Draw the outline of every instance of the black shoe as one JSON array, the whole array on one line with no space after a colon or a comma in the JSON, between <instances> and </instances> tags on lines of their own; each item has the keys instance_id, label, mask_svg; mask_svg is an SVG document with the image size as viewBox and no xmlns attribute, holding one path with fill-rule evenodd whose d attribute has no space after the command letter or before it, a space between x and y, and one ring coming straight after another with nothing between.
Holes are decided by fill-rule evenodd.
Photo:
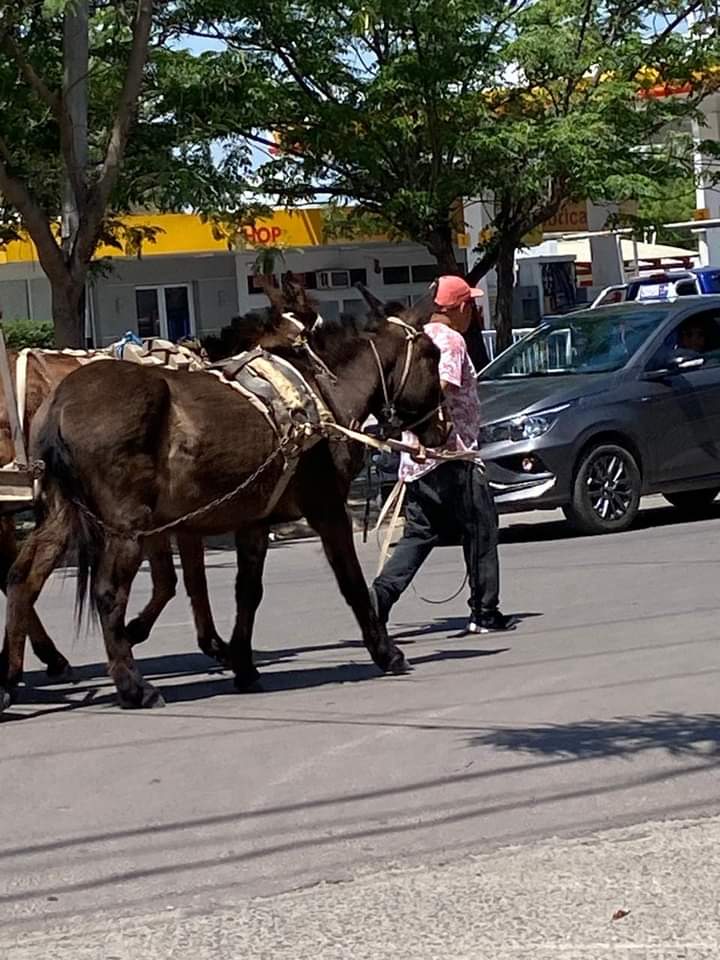
<instances>
[{"instance_id":1,"label":"black shoe","mask_svg":"<svg viewBox=\"0 0 720 960\"><path fill-rule=\"evenodd\" d=\"M498 609L491 613L481 614L479 618L470 620L466 631L471 634L483 634L512 631L516 628L518 621L516 617L502 614Z\"/></svg>"},{"instance_id":2,"label":"black shoe","mask_svg":"<svg viewBox=\"0 0 720 960\"><path fill-rule=\"evenodd\" d=\"M381 605L379 596L373 584L369 588L370 601L372 609L382 625L386 627L389 619L389 609L384 609Z\"/></svg>"}]
</instances>

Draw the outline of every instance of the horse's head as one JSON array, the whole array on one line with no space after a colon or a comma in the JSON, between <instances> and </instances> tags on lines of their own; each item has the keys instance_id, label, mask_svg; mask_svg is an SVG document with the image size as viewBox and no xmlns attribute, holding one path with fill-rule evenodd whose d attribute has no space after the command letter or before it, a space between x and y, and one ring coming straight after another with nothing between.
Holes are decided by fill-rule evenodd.
<instances>
[{"instance_id":1,"label":"horse's head","mask_svg":"<svg viewBox=\"0 0 720 960\"><path fill-rule=\"evenodd\" d=\"M292 273L288 272L282 277L282 303L284 307L283 312L292 314L298 322L300 322L306 331L312 330L321 320L316 304L308 294L305 288L295 277Z\"/></svg>"},{"instance_id":2,"label":"horse's head","mask_svg":"<svg viewBox=\"0 0 720 960\"><path fill-rule=\"evenodd\" d=\"M216 362L256 348L264 349L270 351L295 346L301 343L306 331L304 325L290 312L280 312L272 309L251 313L233 318L230 324L222 329L219 336L208 336L203 341L203 347L211 362Z\"/></svg>"},{"instance_id":3,"label":"horse's head","mask_svg":"<svg viewBox=\"0 0 720 960\"><path fill-rule=\"evenodd\" d=\"M444 415L442 394L438 369L439 351L430 339L409 322L396 317L391 317L381 322L371 341L371 347L379 372L381 409L374 412L385 435L397 434L405 429L413 432L424 446L437 447L442 445L447 438L450 426Z\"/></svg>"}]
</instances>

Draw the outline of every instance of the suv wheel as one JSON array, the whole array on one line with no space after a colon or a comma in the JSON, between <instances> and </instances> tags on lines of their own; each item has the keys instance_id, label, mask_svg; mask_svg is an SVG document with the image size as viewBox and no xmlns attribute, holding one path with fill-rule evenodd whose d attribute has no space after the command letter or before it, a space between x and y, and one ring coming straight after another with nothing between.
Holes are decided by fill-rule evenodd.
<instances>
[{"instance_id":1,"label":"suv wheel","mask_svg":"<svg viewBox=\"0 0 720 960\"><path fill-rule=\"evenodd\" d=\"M623 531L631 525L637 516L641 493L641 476L636 460L628 450L619 445L608 443L593 447L584 454L578 465L573 485L571 503L563 508L566 518L577 531L587 534L601 534Z\"/></svg>"},{"instance_id":2,"label":"suv wheel","mask_svg":"<svg viewBox=\"0 0 720 960\"><path fill-rule=\"evenodd\" d=\"M720 491L719 487L668 494L664 494L665 499L673 506L680 511L688 515L700 515L709 509L715 499Z\"/></svg>"}]
</instances>

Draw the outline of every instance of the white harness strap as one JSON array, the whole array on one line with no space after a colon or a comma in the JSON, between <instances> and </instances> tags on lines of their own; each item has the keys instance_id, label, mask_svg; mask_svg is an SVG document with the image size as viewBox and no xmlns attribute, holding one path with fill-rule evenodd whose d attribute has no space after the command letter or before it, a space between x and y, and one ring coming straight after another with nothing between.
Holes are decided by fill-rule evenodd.
<instances>
[{"instance_id":1,"label":"white harness strap","mask_svg":"<svg viewBox=\"0 0 720 960\"><path fill-rule=\"evenodd\" d=\"M16 363L15 392L20 430L25 434L25 417L27 394L27 379L29 356L32 351L30 348L24 348L18 353Z\"/></svg>"},{"instance_id":2,"label":"white harness strap","mask_svg":"<svg viewBox=\"0 0 720 960\"><path fill-rule=\"evenodd\" d=\"M392 538L400 517L407 490L407 484L399 478L380 514L375 527L376 532L381 526L392 508L393 512L391 521L382 544L376 573L377 577L384 567L392 542Z\"/></svg>"}]
</instances>

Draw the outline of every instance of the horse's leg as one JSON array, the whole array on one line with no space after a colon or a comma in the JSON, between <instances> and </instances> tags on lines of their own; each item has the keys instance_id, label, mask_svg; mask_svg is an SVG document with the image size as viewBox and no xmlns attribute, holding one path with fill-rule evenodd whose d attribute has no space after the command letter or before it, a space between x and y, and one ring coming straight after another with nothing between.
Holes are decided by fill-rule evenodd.
<instances>
[{"instance_id":1,"label":"horse's leg","mask_svg":"<svg viewBox=\"0 0 720 960\"><path fill-rule=\"evenodd\" d=\"M202 538L189 532L178 532L177 540L183 572L184 585L190 600L196 629L198 645L202 652L227 667L230 662L229 646L220 638L215 625L210 605L207 581L204 563L204 548Z\"/></svg>"},{"instance_id":2,"label":"horse's leg","mask_svg":"<svg viewBox=\"0 0 720 960\"><path fill-rule=\"evenodd\" d=\"M263 595L263 574L269 539L269 529L267 525L239 529L235 535L237 562L236 589L236 620L230 643L231 662L235 677L236 689L247 692L260 690L259 674L253 662L252 637L255 617Z\"/></svg>"},{"instance_id":3,"label":"horse's leg","mask_svg":"<svg viewBox=\"0 0 720 960\"><path fill-rule=\"evenodd\" d=\"M9 571L7 590L7 622L4 648L0 657L0 711L9 704L12 692L21 679L23 667L25 642L35 603L44 585L64 551L70 529L67 511L62 508L55 508L50 511L45 519L33 532L23 545L15 562Z\"/></svg>"},{"instance_id":4,"label":"horse's leg","mask_svg":"<svg viewBox=\"0 0 720 960\"><path fill-rule=\"evenodd\" d=\"M152 582L152 594L150 600L140 613L127 625L126 632L131 646L144 642L148 637L152 629L163 610L176 594L177 581L170 539L165 535L144 541L145 554L149 562Z\"/></svg>"},{"instance_id":5,"label":"horse's leg","mask_svg":"<svg viewBox=\"0 0 720 960\"><path fill-rule=\"evenodd\" d=\"M164 702L159 692L143 678L134 660L125 624L125 617L131 586L142 560L142 547L137 541L113 537L107 539L102 546L96 567L94 582L94 599L100 620L107 653L109 673L116 685L119 703L124 708L156 707L163 706Z\"/></svg>"},{"instance_id":6,"label":"horse's leg","mask_svg":"<svg viewBox=\"0 0 720 960\"><path fill-rule=\"evenodd\" d=\"M47 633L34 608L28 617L28 634L33 651L38 658L47 668L47 677L56 680L71 680L72 671L66 658L60 653ZM17 557L18 553L15 529L15 521L13 517L4 516L0 518L0 590L7 595L7 580L9 571Z\"/></svg>"},{"instance_id":7,"label":"horse's leg","mask_svg":"<svg viewBox=\"0 0 720 960\"><path fill-rule=\"evenodd\" d=\"M400 674L408 671L409 666L401 650L389 638L386 629L373 610L368 589L355 549L352 526L343 498L334 485L321 483L318 473L311 494L305 489L301 506L308 521L320 536L326 556L332 568L342 594L355 616L361 629L364 642L374 662L385 672Z\"/></svg>"}]
</instances>

